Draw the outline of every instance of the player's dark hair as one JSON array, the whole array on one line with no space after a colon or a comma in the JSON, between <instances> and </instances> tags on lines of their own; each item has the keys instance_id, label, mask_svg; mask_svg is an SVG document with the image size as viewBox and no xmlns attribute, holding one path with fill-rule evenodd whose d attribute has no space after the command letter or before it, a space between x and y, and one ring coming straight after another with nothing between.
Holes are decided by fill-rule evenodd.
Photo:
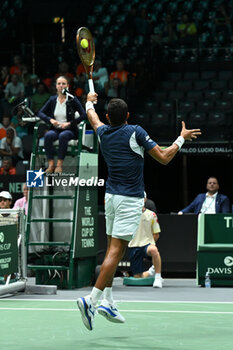
<instances>
[{"instance_id":1,"label":"player's dark hair","mask_svg":"<svg viewBox=\"0 0 233 350\"><path fill-rule=\"evenodd\" d=\"M107 112L112 126L118 126L122 124L126 121L127 117L128 110L128 106L124 100L118 98L115 98L111 99L108 105Z\"/></svg>"},{"instance_id":2,"label":"player's dark hair","mask_svg":"<svg viewBox=\"0 0 233 350\"><path fill-rule=\"evenodd\" d=\"M216 179L219 184L218 178L215 176L209 176L207 180L207 183L211 177L212 178Z\"/></svg>"}]
</instances>

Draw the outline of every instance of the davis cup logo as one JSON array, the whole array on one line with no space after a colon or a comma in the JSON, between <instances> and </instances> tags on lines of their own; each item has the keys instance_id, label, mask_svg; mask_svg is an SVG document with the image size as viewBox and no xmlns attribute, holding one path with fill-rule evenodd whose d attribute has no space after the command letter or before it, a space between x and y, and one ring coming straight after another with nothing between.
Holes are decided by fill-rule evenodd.
<instances>
[{"instance_id":1,"label":"davis cup logo","mask_svg":"<svg viewBox=\"0 0 233 350\"><path fill-rule=\"evenodd\" d=\"M4 233L2 232L0 232L0 243L3 243L4 241Z\"/></svg>"},{"instance_id":2,"label":"davis cup logo","mask_svg":"<svg viewBox=\"0 0 233 350\"><path fill-rule=\"evenodd\" d=\"M233 257L229 256L225 257L224 261L225 265L230 267L233 266Z\"/></svg>"}]
</instances>

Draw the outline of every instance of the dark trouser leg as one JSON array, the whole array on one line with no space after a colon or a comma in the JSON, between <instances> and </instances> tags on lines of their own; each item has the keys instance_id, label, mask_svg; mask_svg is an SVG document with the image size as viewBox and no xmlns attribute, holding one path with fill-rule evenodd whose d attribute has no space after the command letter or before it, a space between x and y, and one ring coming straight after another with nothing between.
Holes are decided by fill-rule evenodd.
<instances>
[{"instance_id":1,"label":"dark trouser leg","mask_svg":"<svg viewBox=\"0 0 233 350\"><path fill-rule=\"evenodd\" d=\"M66 156L68 141L72 139L74 139L74 135L72 131L70 130L63 130L65 131L61 131L59 135L59 141L58 158L60 160L64 160L65 156Z\"/></svg>"},{"instance_id":2,"label":"dark trouser leg","mask_svg":"<svg viewBox=\"0 0 233 350\"><path fill-rule=\"evenodd\" d=\"M52 160L54 157L54 151L53 142L58 139L58 131L56 130L49 130L45 135L44 148L45 146L45 152L48 160Z\"/></svg>"}]
</instances>

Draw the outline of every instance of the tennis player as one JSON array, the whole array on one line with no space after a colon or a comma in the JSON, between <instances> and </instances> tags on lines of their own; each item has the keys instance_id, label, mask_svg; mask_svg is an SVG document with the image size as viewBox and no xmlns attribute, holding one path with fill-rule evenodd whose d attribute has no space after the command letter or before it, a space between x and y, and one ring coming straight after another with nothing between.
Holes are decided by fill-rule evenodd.
<instances>
[{"instance_id":1,"label":"tennis player","mask_svg":"<svg viewBox=\"0 0 233 350\"><path fill-rule=\"evenodd\" d=\"M140 221L142 210L144 203L144 179L143 175L144 161L144 151L146 151L156 160L165 165L171 161L182 146L185 141L195 139L201 134L200 129L187 130L183 121L182 124L182 129L179 137L175 140L173 144L165 149L161 149L157 143L151 139L145 130L141 127L137 125L128 125L127 120L129 118L128 105L121 99L113 99L109 102L106 115L109 125L103 124L95 111L93 102L97 102L97 94L93 93L89 93L87 97L86 108L87 115L91 125L98 136L102 153L107 164L108 172L108 178L106 184L105 205L106 231L108 239L108 247L105 258L102 264L99 276L90 294L77 300L78 306L81 312L82 319L84 324L88 330L92 330L94 325L94 317L96 310L109 321L117 323L124 323L125 319L120 313L114 303L112 293L112 283L118 264L123 257L127 246L135 234ZM103 293L103 299L97 308L97 303L101 298Z\"/></svg>"}]
</instances>

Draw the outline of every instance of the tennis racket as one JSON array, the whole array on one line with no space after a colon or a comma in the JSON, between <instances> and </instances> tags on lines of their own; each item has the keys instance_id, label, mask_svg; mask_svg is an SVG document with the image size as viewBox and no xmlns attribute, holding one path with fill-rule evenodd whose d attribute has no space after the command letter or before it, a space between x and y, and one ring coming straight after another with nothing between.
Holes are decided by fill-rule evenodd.
<instances>
[{"instance_id":1,"label":"tennis racket","mask_svg":"<svg viewBox=\"0 0 233 350\"><path fill-rule=\"evenodd\" d=\"M91 33L88 28L84 27L82 27L78 29L76 37L76 42L78 54L88 76L88 80L89 88L90 92L95 92L94 87L92 76L93 72L93 68L95 57L95 47L93 38ZM88 42L88 44L87 48L83 48L81 45L81 41L85 38Z\"/></svg>"}]
</instances>

